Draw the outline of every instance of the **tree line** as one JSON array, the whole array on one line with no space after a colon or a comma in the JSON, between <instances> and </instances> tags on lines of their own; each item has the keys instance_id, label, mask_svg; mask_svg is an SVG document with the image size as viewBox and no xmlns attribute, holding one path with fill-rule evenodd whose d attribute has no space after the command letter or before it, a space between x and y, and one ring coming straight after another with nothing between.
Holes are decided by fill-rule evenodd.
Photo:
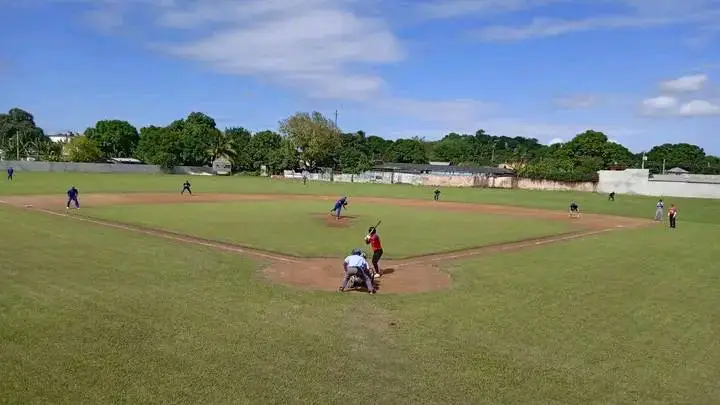
<instances>
[{"instance_id":1,"label":"tree line","mask_svg":"<svg viewBox=\"0 0 720 405\"><path fill-rule=\"evenodd\" d=\"M657 145L645 153L634 153L624 146L610 141L606 134L592 130L582 132L566 143L543 146L536 138L496 136L479 129L475 134L450 133L435 142L419 138L389 140L360 131L345 133L331 120L318 112L295 114L281 121L277 129L253 132L241 127L220 129L213 118L203 113L195 112L166 126L148 126L138 129L128 122L121 120L101 120L81 134L55 134L68 136L68 142L52 142L44 130L36 125L33 115L17 107L0 116L0 151L5 159L14 159L18 156L50 161L103 162L110 158L133 158L168 169L177 166L205 166L220 158L230 160L234 172L258 173L264 165L270 173L279 173L285 170L309 170L330 169L346 173L360 173L381 162L425 164L431 161L445 161L460 166L497 166L503 163L514 169L519 176L560 181L594 181L597 170L610 169L640 168L646 155L645 167L658 174L665 168L680 167L692 173L707 174L720 174L720 158L707 154L700 146L683 143Z\"/></svg>"}]
</instances>

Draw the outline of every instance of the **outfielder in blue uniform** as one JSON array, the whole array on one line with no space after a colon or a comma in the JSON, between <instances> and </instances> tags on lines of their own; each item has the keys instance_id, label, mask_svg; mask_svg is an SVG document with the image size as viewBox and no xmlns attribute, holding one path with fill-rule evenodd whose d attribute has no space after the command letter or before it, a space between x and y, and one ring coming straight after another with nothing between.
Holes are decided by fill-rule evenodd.
<instances>
[{"instance_id":1,"label":"outfielder in blue uniform","mask_svg":"<svg viewBox=\"0 0 720 405\"><path fill-rule=\"evenodd\" d=\"M74 203L76 209L80 209L80 205L78 199L79 191L74 187L76 186L72 186L67 192L68 199L66 207L66 209L69 209L71 203Z\"/></svg>"},{"instance_id":2,"label":"outfielder in blue uniform","mask_svg":"<svg viewBox=\"0 0 720 405\"><path fill-rule=\"evenodd\" d=\"M333 208L330 212L331 216L334 212L336 215L336 219L339 220L341 216L341 213L342 209L347 209L347 196L343 196L335 202L335 204Z\"/></svg>"},{"instance_id":3,"label":"outfielder in blue uniform","mask_svg":"<svg viewBox=\"0 0 720 405\"><path fill-rule=\"evenodd\" d=\"M12 167L8 167L7 170L7 179L9 180L13 180L14 172L14 168Z\"/></svg>"}]
</instances>

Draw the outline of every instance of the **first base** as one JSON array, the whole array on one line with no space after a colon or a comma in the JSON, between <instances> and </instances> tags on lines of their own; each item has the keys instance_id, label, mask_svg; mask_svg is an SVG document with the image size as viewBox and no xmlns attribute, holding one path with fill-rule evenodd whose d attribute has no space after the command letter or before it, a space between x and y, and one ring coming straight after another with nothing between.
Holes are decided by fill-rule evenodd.
<instances>
[{"instance_id":1,"label":"first base","mask_svg":"<svg viewBox=\"0 0 720 405\"><path fill-rule=\"evenodd\" d=\"M34 207L32 206L34 205L27 205L26 203L25 207L28 208Z\"/></svg>"}]
</instances>

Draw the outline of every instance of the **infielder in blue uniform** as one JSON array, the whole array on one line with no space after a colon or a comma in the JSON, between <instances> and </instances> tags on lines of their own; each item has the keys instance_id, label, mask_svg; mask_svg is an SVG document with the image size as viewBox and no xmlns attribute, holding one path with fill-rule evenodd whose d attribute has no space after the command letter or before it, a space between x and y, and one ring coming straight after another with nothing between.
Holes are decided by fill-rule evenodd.
<instances>
[{"instance_id":1,"label":"infielder in blue uniform","mask_svg":"<svg viewBox=\"0 0 720 405\"><path fill-rule=\"evenodd\" d=\"M8 167L7 170L7 179L9 180L13 180L14 172L14 168L12 167Z\"/></svg>"},{"instance_id":2,"label":"infielder in blue uniform","mask_svg":"<svg viewBox=\"0 0 720 405\"><path fill-rule=\"evenodd\" d=\"M342 209L347 209L347 196L343 196L335 202L335 204L333 208L330 212L331 216L334 212L336 215L336 219L339 220L341 216L341 213Z\"/></svg>"},{"instance_id":3,"label":"infielder in blue uniform","mask_svg":"<svg viewBox=\"0 0 720 405\"><path fill-rule=\"evenodd\" d=\"M69 209L71 203L74 203L76 209L80 209L80 205L78 199L79 191L74 187L76 186L72 186L67 192L68 199L67 202L66 209Z\"/></svg>"}]
</instances>

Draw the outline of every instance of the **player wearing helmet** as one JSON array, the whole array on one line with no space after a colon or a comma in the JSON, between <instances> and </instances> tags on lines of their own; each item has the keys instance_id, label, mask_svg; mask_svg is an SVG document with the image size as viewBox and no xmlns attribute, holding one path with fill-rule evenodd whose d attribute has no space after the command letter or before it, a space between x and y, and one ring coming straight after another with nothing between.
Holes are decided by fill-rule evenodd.
<instances>
[{"instance_id":1,"label":"player wearing helmet","mask_svg":"<svg viewBox=\"0 0 720 405\"><path fill-rule=\"evenodd\" d=\"M344 263L344 278L339 289L340 292L344 292L351 278L357 277L364 281L370 294L375 294L376 292L372 282L372 278L369 274L369 265L366 259L363 257L364 253L361 249L356 248L352 250L350 255L345 258Z\"/></svg>"}]
</instances>

